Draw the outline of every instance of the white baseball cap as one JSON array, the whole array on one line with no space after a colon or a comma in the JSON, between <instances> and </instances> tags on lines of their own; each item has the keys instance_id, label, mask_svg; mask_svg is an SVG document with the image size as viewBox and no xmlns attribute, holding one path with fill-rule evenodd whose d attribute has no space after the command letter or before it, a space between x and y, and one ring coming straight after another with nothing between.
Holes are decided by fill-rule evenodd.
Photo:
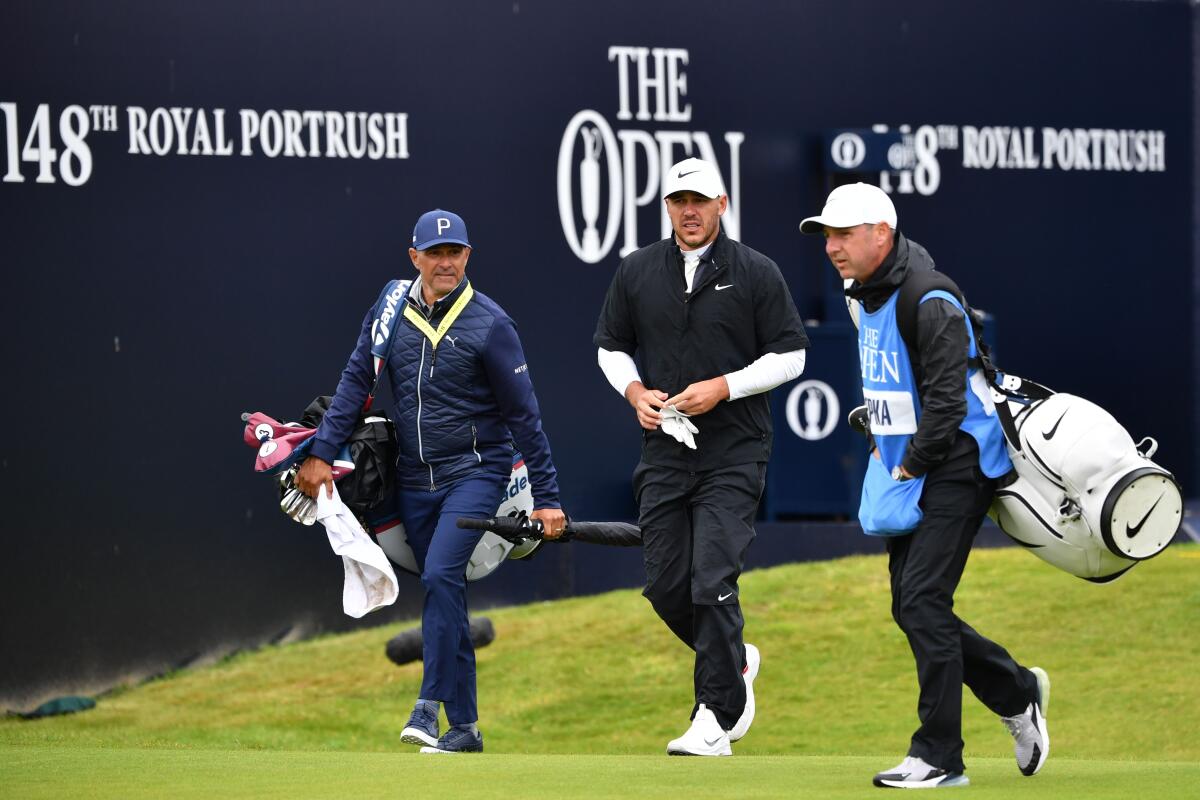
<instances>
[{"instance_id":1,"label":"white baseball cap","mask_svg":"<svg viewBox=\"0 0 1200 800\"><path fill-rule=\"evenodd\" d=\"M715 166L709 162L695 158L689 158L672 166L664 178L663 185L663 197L665 198L677 192L688 191L694 192L708 198L714 199L726 194L723 182L719 173Z\"/></svg>"},{"instance_id":2,"label":"white baseball cap","mask_svg":"<svg viewBox=\"0 0 1200 800\"><path fill-rule=\"evenodd\" d=\"M896 210L888 194L876 186L859 182L836 187L829 195L820 215L804 219L800 225L801 232L807 234L823 233L825 226L836 228L848 228L863 224L874 224L886 221L894 231L897 224Z\"/></svg>"}]
</instances>

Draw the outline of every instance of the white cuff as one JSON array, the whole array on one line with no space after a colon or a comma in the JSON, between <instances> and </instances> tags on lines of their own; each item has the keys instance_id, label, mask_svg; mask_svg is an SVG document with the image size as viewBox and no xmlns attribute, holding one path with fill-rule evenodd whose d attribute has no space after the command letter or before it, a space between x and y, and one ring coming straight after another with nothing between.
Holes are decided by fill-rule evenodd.
<instances>
[{"instance_id":1,"label":"white cuff","mask_svg":"<svg viewBox=\"0 0 1200 800\"><path fill-rule=\"evenodd\" d=\"M729 401L739 399L767 391L796 378L803 372L806 359L806 350L802 349L782 354L767 353L743 369L725 375L729 390Z\"/></svg>"},{"instance_id":2,"label":"white cuff","mask_svg":"<svg viewBox=\"0 0 1200 800\"><path fill-rule=\"evenodd\" d=\"M598 348L597 355L597 361L606 378L616 391L624 397L625 391L630 383L641 380L636 364L631 356L621 351L609 351L603 348Z\"/></svg>"}]
</instances>

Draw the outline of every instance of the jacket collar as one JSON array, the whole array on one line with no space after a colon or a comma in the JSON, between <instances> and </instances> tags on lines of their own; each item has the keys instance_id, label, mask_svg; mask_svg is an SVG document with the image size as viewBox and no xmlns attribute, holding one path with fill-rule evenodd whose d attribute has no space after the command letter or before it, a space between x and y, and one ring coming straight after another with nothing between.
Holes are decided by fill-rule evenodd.
<instances>
[{"instance_id":1,"label":"jacket collar","mask_svg":"<svg viewBox=\"0 0 1200 800\"><path fill-rule=\"evenodd\" d=\"M725 233L723 226L721 226L716 237L701 260L697 268L699 280L693 287L691 295L695 295L699 290L717 278L732 261L732 242ZM683 253L673 233L669 240L674 265L678 266L679 274L682 278L684 264ZM706 269L705 265L712 265Z\"/></svg>"},{"instance_id":2,"label":"jacket collar","mask_svg":"<svg viewBox=\"0 0 1200 800\"><path fill-rule=\"evenodd\" d=\"M432 306L428 306L423 299L420 275L411 284L406 300L411 304L423 315L430 319L440 316L458 299L469 283L465 274L453 291L444 297L436 300Z\"/></svg>"},{"instance_id":3,"label":"jacket collar","mask_svg":"<svg viewBox=\"0 0 1200 800\"><path fill-rule=\"evenodd\" d=\"M933 269L933 262L927 251L917 243L911 242L900 232L896 231L893 247L875 272L865 283L853 282L845 291L846 296L862 302L869 314L883 306L904 281L913 269Z\"/></svg>"}]
</instances>

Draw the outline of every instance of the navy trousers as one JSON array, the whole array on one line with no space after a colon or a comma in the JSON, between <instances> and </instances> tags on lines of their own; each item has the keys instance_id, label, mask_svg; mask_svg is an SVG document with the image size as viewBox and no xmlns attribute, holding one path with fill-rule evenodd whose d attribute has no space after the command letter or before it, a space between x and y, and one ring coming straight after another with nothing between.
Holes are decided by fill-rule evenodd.
<instances>
[{"instance_id":1,"label":"navy trousers","mask_svg":"<svg viewBox=\"0 0 1200 800\"><path fill-rule=\"evenodd\" d=\"M420 698L442 702L451 725L469 724L478 721L475 654L469 631L465 571L471 555L483 532L459 529L456 524L457 517L489 518L495 514L509 476L495 473L484 473L435 490L401 490L402 514L407 540L416 558L425 592L422 620L424 670Z\"/></svg>"}]
</instances>

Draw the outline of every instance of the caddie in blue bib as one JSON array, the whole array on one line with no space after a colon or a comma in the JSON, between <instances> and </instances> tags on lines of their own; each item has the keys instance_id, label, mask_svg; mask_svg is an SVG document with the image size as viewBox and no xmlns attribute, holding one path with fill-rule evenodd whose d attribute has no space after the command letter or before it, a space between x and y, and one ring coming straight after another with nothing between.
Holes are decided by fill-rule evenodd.
<instances>
[{"instance_id":1,"label":"caddie in blue bib","mask_svg":"<svg viewBox=\"0 0 1200 800\"><path fill-rule=\"evenodd\" d=\"M909 533L917 527L923 516L920 503L925 477L905 478L899 470L908 445L916 431L921 415L920 398L907 347L897 322L898 290L875 312L860 311L858 342L863 391L876 448L868 462L859 508L859 519L865 533L886 536ZM1002 432L981 368L968 369L966 386L967 414L959 428L974 437L979 447L981 471L990 478L1000 477L1013 469L1004 445ZM933 290L921 297L921 303L937 298L947 301L963 314L966 324L968 357L974 359L977 354L971 319L957 298L944 290Z\"/></svg>"}]
</instances>

